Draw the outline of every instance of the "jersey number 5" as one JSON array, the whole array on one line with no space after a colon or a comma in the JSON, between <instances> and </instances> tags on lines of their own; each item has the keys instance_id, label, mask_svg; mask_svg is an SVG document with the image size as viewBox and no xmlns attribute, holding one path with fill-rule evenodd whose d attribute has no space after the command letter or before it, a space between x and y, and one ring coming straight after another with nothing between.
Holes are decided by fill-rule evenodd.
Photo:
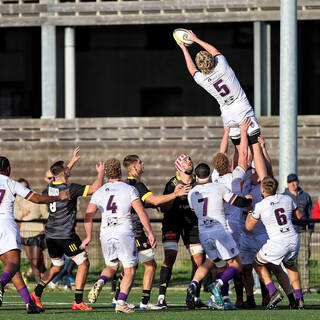
<instances>
[{"instance_id":1,"label":"jersey number 5","mask_svg":"<svg viewBox=\"0 0 320 320\"><path fill-rule=\"evenodd\" d=\"M282 208L279 208L274 210L278 225L283 225L287 224L287 218L286 214L282 214L286 211Z\"/></svg>"},{"instance_id":2,"label":"jersey number 5","mask_svg":"<svg viewBox=\"0 0 320 320\"><path fill-rule=\"evenodd\" d=\"M113 202L114 196L115 195L110 195L107 206L106 210L111 210L112 213L116 213L117 211L117 207L116 202Z\"/></svg>"},{"instance_id":3,"label":"jersey number 5","mask_svg":"<svg viewBox=\"0 0 320 320\"><path fill-rule=\"evenodd\" d=\"M203 216L207 216L208 199L209 198L200 198L199 200L198 198L198 203L202 203L203 201Z\"/></svg>"},{"instance_id":4,"label":"jersey number 5","mask_svg":"<svg viewBox=\"0 0 320 320\"><path fill-rule=\"evenodd\" d=\"M230 91L227 85L225 84L220 85L223 81L223 79L218 80L217 82L213 83L214 88L218 91L221 97L223 97L227 96L230 92Z\"/></svg>"}]
</instances>

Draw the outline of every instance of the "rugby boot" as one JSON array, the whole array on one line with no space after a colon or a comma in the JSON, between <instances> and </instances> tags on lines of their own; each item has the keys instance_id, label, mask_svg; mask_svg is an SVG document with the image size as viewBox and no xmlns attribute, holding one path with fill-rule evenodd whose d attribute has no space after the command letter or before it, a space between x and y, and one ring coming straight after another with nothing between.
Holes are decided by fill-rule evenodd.
<instances>
[{"instance_id":1,"label":"rugby boot","mask_svg":"<svg viewBox=\"0 0 320 320\"><path fill-rule=\"evenodd\" d=\"M94 283L93 287L91 289L88 294L88 300L90 303L94 303L96 302L101 291L104 285L104 281L102 280L98 280L98 281Z\"/></svg>"},{"instance_id":2,"label":"rugby boot","mask_svg":"<svg viewBox=\"0 0 320 320\"><path fill-rule=\"evenodd\" d=\"M224 306L222 306L216 303L214 295L211 295L211 296L208 302L208 308L212 310L224 310Z\"/></svg>"},{"instance_id":3,"label":"rugby boot","mask_svg":"<svg viewBox=\"0 0 320 320\"><path fill-rule=\"evenodd\" d=\"M45 310L39 307L35 304L26 304L26 310L28 314L38 314L44 312Z\"/></svg>"},{"instance_id":4,"label":"rugby boot","mask_svg":"<svg viewBox=\"0 0 320 320\"><path fill-rule=\"evenodd\" d=\"M297 309L304 309L304 301L303 297L296 299L297 307Z\"/></svg>"},{"instance_id":5,"label":"rugby boot","mask_svg":"<svg viewBox=\"0 0 320 320\"><path fill-rule=\"evenodd\" d=\"M163 309L159 306L153 304L149 302L147 304L143 304L141 301L140 304L139 309L142 310L161 310ZM129 308L129 303L128 306ZM132 309L131 307L130 309Z\"/></svg>"},{"instance_id":6,"label":"rugby boot","mask_svg":"<svg viewBox=\"0 0 320 320\"><path fill-rule=\"evenodd\" d=\"M157 306L160 307L162 308L160 309L167 309L168 307L167 303L166 302L165 296L163 295L159 295L158 298Z\"/></svg>"},{"instance_id":7,"label":"rugby boot","mask_svg":"<svg viewBox=\"0 0 320 320\"><path fill-rule=\"evenodd\" d=\"M195 309L195 303L196 285L192 283L188 286L187 291L186 300L186 304L188 309Z\"/></svg>"},{"instance_id":8,"label":"rugby boot","mask_svg":"<svg viewBox=\"0 0 320 320\"><path fill-rule=\"evenodd\" d=\"M126 303L122 304L121 304L117 302L115 308L115 312L118 313L134 313L135 311L133 309L129 308L127 304Z\"/></svg>"},{"instance_id":9,"label":"rugby boot","mask_svg":"<svg viewBox=\"0 0 320 320\"><path fill-rule=\"evenodd\" d=\"M224 300L224 310L238 310L238 309L231 301L229 297L226 297Z\"/></svg>"},{"instance_id":10,"label":"rugby boot","mask_svg":"<svg viewBox=\"0 0 320 320\"><path fill-rule=\"evenodd\" d=\"M93 308L88 306L85 302L82 301L82 302L78 304L77 305L76 300L74 300L72 306L72 310L90 311L94 310L93 309Z\"/></svg>"},{"instance_id":11,"label":"rugby boot","mask_svg":"<svg viewBox=\"0 0 320 320\"><path fill-rule=\"evenodd\" d=\"M222 307L224 306L224 304L220 289L217 285L218 281L216 281L209 285L209 288L211 292L215 299L215 303Z\"/></svg>"},{"instance_id":12,"label":"rugby boot","mask_svg":"<svg viewBox=\"0 0 320 320\"><path fill-rule=\"evenodd\" d=\"M36 295L34 291L30 294L30 296L35 305L43 310L43 312L45 311L45 307L43 305L41 301L41 298L37 296Z\"/></svg>"},{"instance_id":13,"label":"rugby boot","mask_svg":"<svg viewBox=\"0 0 320 320\"><path fill-rule=\"evenodd\" d=\"M268 295L262 297L262 302L261 304L264 308L265 307L269 304L270 300L270 296Z\"/></svg>"},{"instance_id":14,"label":"rugby boot","mask_svg":"<svg viewBox=\"0 0 320 320\"><path fill-rule=\"evenodd\" d=\"M204 303L202 301L199 297L195 297L194 302L195 300L195 308L198 309L208 309L208 306Z\"/></svg>"},{"instance_id":15,"label":"rugby boot","mask_svg":"<svg viewBox=\"0 0 320 320\"><path fill-rule=\"evenodd\" d=\"M134 309L135 307L135 305L131 303L126 302L127 306L131 309ZM118 301L114 298L113 297L112 303L112 307L115 307L117 302Z\"/></svg>"},{"instance_id":16,"label":"rugby boot","mask_svg":"<svg viewBox=\"0 0 320 320\"><path fill-rule=\"evenodd\" d=\"M0 307L2 306L4 291L4 289L2 284L0 280Z\"/></svg>"},{"instance_id":17,"label":"rugby boot","mask_svg":"<svg viewBox=\"0 0 320 320\"><path fill-rule=\"evenodd\" d=\"M242 308L247 309L252 309L256 308L256 303L253 299L253 301L248 301L248 300L244 302L242 306Z\"/></svg>"},{"instance_id":18,"label":"rugby boot","mask_svg":"<svg viewBox=\"0 0 320 320\"><path fill-rule=\"evenodd\" d=\"M275 309L277 304L283 300L283 296L281 292L278 289L271 295L270 300L266 308L266 310L270 310Z\"/></svg>"}]
</instances>

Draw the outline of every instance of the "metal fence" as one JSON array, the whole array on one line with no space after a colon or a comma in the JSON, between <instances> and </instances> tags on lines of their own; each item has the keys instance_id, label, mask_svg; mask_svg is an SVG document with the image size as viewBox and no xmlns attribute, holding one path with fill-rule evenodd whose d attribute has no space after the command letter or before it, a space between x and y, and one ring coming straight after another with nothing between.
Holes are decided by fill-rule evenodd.
<instances>
[{"instance_id":1,"label":"metal fence","mask_svg":"<svg viewBox=\"0 0 320 320\"><path fill-rule=\"evenodd\" d=\"M306 220L294 221L295 224L306 224L311 222L315 222L315 230L312 235L310 248L311 254L309 262L310 272L310 285L312 288L320 286L320 219L314 219L312 220ZM102 269L104 265L104 261L100 245L99 235L100 233L100 225L101 219L94 219L94 224L93 228L92 241L88 247L87 250L89 257L91 266L96 267L100 265ZM156 250L155 259L159 266L162 264L164 257L164 253L161 238L161 219L151 219L152 226L158 243ZM184 268L186 267L186 263L190 262L190 271L191 269L190 255L180 239L177 259L175 263L175 269ZM82 240L85 236L83 224L84 219L77 219L78 224L76 230ZM47 250L44 251L46 265L49 266L51 262L48 255ZM26 258L25 252L22 249L22 258ZM36 220L36 221L45 223L47 220ZM24 232L23 236L27 238L27 233ZM26 222L20 221L17 224Z\"/></svg>"}]
</instances>

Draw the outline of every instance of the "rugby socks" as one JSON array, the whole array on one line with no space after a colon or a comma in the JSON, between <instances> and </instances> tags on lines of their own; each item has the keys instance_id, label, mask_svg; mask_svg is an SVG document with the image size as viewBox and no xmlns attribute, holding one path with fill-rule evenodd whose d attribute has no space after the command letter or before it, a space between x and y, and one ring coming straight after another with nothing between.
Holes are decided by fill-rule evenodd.
<instances>
[{"instance_id":1,"label":"rugby socks","mask_svg":"<svg viewBox=\"0 0 320 320\"><path fill-rule=\"evenodd\" d=\"M10 281L12 277L10 273L11 272L5 271L3 271L0 278L1 283L3 287L4 288L9 281Z\"/></svg>"},{"instance_id":2,"label":"rugby socks","mask_svg":"<svg viewBox=\"0 0 320 320\"><path fill-rule=\"evenodd\" d=\"M266 297L267 295L269 298L269 292L264 283L259 279L261 290L262 297Z\"/></svg>"},{"instance_id":3,"label":"rugby socks","mask_svg":"<svg viewBox=\"0 0 320 320\"><path fill-rule=\"evenodd\" d=\"M151 290L143 290L141 300L142 303L146 305L150 300L150 298Z\"/></svg>"},{"instance_id":4,"label":"rugby socks","mask_svg":"<svg viewBox=\"0 0 320 320\"><path fill-rule=\"evenodd\" d=\"M25 304L29 304L33 305L34 304L31 298L27 288L25 285L24 287L18 290L18 292L22 299L24 300Z\"/></svg>"},{"instance_id":5,"label":"rugby socks","mask_svg":"<svg viewBox=\"0 0 320 320\"><path fill-rule=\"evenodd\" d=\"M77 304L80 304L83 300L83 294L84 290L82 289L76 289L75 294L75 300Z\"/></svg>"},{"instance_id":6,"label":"rugby socks","mask_svg":"<svg viewBox=\"0 0 320 320\"><path fill-rule=\"evenodd\" d=\"M291 292L292 293L288 294L287 295L289 302L290 306L295 306L296 302L296 300L293 293Z\"/></svg>"},{"instance_id":7,"label":"rugby socks","mask_svg":"<svg viewBox=\"0 0 320 320\"><path fill-rule=\"evenodd\" d=\"M266 284L266 286L269 292L270 296L277 290L273 282L271 281L270 283Z\"/></svg>"},{"instance_id":8,"label":"rugby socks","mask_svg":"<svg viewBox=\"0 0 320 320\"><path fill-rule=\"evenodd\" d=\"M303 297L302 290L303 289L296 289L298 290L294 290L295 295L297 299L299 299Z\"/></svg>"},{"instance_id":9,"label":"rugby socks","mask_svg":"<svg viewBox=\"0 0 320 320\"><path fill-rule=\"evenodd\" d=\"M243 299L243 288L244 288L242 280L242 273L238 273L233 279L235 288L236 296Z\"/></svg>"},{"instance_id":10,"label":"rugby socks","mask_svg":"<svg viewBox=\"0 0 320 320\"><path fill-rule=\"evenodd\" d=\"M165 295L166 293L167 288L171 278L172 272L172 268L168 267L162 266L160 272L160 282L159 291L159 295Z\"/></svg>"},{"instance_id":11,"label":"rugby socks","mask_svg":"<svg viewBox=\"0 0 320 320\"><path fill-rule=\"evenodd\" d=\"M220 289L224 283L225 284L231 279L236 276L237 272L238 274L238 269L236 267L230 266L232 267L228 267L221 275L219 280L217 284L217 285Z\"/></svg>"},{"instance_id":12,"label":"rugby socks","mask_svg":"<svg viewBox=\"0 0 320 320\"><path fill-rule=\"evenodd\" d=\"M229 285L228 281L222 285L220 289L221 290L221 294L224 298L224 296L228 296L229 289ZM219 279L221 278L222 274L223 273L217 273L216 278Z\"/></svg>"},{"instance_id":13,"label":"rugby socks","mask_svg":"<svg viewBox=\"0 0 320 320\"><path fill-rule=\"evenodd\" d=\"M118 296L117 302L121 303L119 304L124 304L127 298L127 295L125 293L121 292L120 292Z\"/></svg>"},{"instance_id":14,"label":"rugby socks","mask_svg":"<svg viewBox=\"0 0 320 320\"><path fill-rule=\"evenodd\" d=\"M98 280L98 281L102 280L103 282L104 285L107 281L108 280L106 276L102 275L101 275Z\"/></svg>"},{"instance_id":15,"label":"rugby socks","mask_svg":"<svg viewBox=\"0 0 320 320\"><path fill-rule=\"evenodd\" d=\"M41 297L43 292L43 291L45 288L47 284L45 283L41 280L40 281L37 285L34 291L36 296L39 297Z\"/></svg>"},{"instance_id":16,"label":"rugby socks","mask_svg":"<svg viewBox=\"0 0 320 320\"><path fill-rule=\"evenodd\" d=\"M190 284L194 284L197 288L199 284L199 282L197 280L192 280Z\"/></svg>"}]
</instances>

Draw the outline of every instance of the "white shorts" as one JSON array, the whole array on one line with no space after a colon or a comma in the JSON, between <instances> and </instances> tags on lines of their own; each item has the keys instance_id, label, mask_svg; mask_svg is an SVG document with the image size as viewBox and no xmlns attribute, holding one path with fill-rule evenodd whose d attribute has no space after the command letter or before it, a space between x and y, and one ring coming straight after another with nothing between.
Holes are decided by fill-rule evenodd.
<instances>
[{"instance_id":1,"label":"white shorts","mask_svg":"<svg viewBox=\"0 0 320 320\"><path fill-rule=\"evenodd\" d=\"M296 259L300 246L300 241L298 235L294 235L288 238L268 239L267 241L262 247L259 251L260 256L265 260L272 264L279 265L282 261L284 262Z\"/></svg>"},{"instance_id":2,"label":"white shorts","mask_svg":"<svg viewBox=\"0 0 320 320\"><path fill-rule=\"evenodd\" d=\"M240 253L241 259L243 264L252 264L257 254L262 247L267 241L269 239L267 234L265 233L263 234L252 236L250 237L244 234L242 235L240 243Z\"/></svg>"},{"instance_id":3,"label":"white shorts","mask_svg":"<svg viewBox=\"0 0 320 320\"><path fill-rule=\"evenodd\" d=\"M1 219L0 222L0 255L1 255L11 250L12 250L16 249L21 250L21 242L19 229L15 221L14 220L6 219Z\"/></svg>"},{"instance_id":4,"label":"white shorts","mask_svg":"<svg viewBox=\"0 0 320 320\"><path fill-rule=\"evenodd\" d=\"M199 238L203 248L210 260L214 261L218 258L222 260L228 260L238 255L239 254L239 250L237 246L230 233L223 229L217 229L207 232L203 232L199 233Z\"/></svg>"},{"instance_id":5,"label":"white shorts","mask_svg":"<svg viewBox=\"0 0 320 320\"><path fill-rule=\"evenodd\" d=\"M111 232L100 234L100 239L102 251L105 261L106 265L113 260L118 259L120 260L124 267L129 266L133 266L137 265L138 257L135 239L133 232Z\"/></svg>"}]
</instances>

